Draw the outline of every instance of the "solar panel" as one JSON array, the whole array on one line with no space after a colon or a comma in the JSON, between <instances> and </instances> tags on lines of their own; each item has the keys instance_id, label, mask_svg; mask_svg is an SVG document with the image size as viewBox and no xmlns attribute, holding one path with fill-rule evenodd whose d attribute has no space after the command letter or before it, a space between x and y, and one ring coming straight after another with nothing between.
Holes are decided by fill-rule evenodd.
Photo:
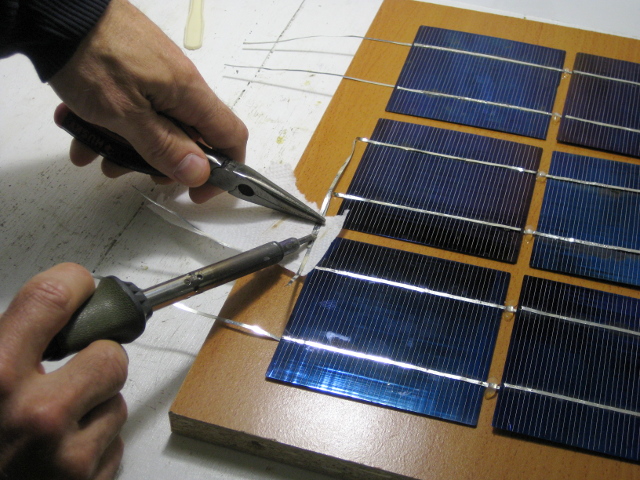
<instances>
[{"instance_id":1,"label":"solar panel","mask_svg":"<svg viewBox=\"0 0 640 480\"><path fill-rule=\"evenodd\" d=\"M531 267L640 287L640 166L619 162L558 152L554 152L545 190L544 198L531 259Z\"/></svg>"},{"instance_id":2,"label":"solar panel","mask_svg":"<svg viewBox=\"0 0 640 480\"><path fill-rule=\"evenodd\" d=\"M558 141L609 151L640 158L640 64L581 53L578 53L576 59L558 135Z\"/></svg>"},{"instance_id":3,"label":"solar panel","mask_svg":"<svg viewBox=\"0 0 640 480\"><path fill-rule=\"evenodd\" d=\"M421 26L418 31L387 107L387 111L485 128L543 139L546 135L557 89L562 73L565 51L486 36L431 27Z\"/></svg>"},{"instance_id":4,"label":"solar panel","mask_svg":"<svg viewBox=\"0 0 640 480\"><path fill-rule=\"evenodd\" d=\"M493 422L494 427L551 441L640 462L640 325L640 300L632 298L527 276L524 281Z\"/></svg>"},{"instance_id":5,"label":"solar panel","mask_svg":"<svg viewBox=\"0 0 640 480\"><path fill-rule=\"evenodd\" d=\"M343 239L336 239L321 262L307 277L299 298L267 372L267 378L359 400L476 426L509 279L508 273Z\"/></svg>"},{"instance_id":6,"label":"solar panel","mask_svg":"<svg viewBox=\"0 0 640 480\"><path fill-rule=\"evenodd\" d=\"M542 150L536 147L470 134L384 119L380 118L346 194L341 208L342 212L349 210L344 228L399 239L512 263L517 260L541 154Z\"/></svg>"}]
</instances>

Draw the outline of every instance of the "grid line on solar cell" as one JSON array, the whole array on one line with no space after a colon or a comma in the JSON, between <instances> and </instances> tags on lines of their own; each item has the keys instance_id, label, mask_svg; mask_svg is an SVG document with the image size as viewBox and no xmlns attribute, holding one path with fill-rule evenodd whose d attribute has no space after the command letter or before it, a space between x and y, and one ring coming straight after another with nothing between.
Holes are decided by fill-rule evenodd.
<instances>
[{"instance_id":1,"label":"grid line on solar cell","mask_svg":"<svg viewBox=\"0 0 640 480\"><path fill-rule=\"evenodd\" d=\"M618 162L558 152L554 152L549 175L625 188L629 190L616 190L605 187L548 178L537 230L542 234L555 235L565 240L536 235L531 260L532 267L629 285L640 286L640 200L640 166Z\"/></svg>"},{"instance_id":2,"label":"grid line on solar cell","mask_svg":"<svg viewBox=\"0 0 640 480\"><path fill-rule=\"evenodd\" d=\"M640 158L640 64L582 53L578 53L576 59L558 135L558 141L622 154Z\"/></svg>"},{"instance_id":3,"label":"grid line on solar cell","mask_svg":"<svg viewBox=\"0 0 640 480\"><path fill-rule=\"evenodd\" d=\"M491 129L543 139L546 135L558 84L562 74L565 52L560 50L475 34L422 26L417 34L388 105L387 111Z\"/></svg>"},{"instance_id":4,"label":"grid line on solar cell","mask_svg":"<svg viewBox=\"0 0 640 480\"><path fill-rule=\"evenodd\" d=\"M536 147L464 133L384 119L380 118L346 194L360 199L344 199L340 211L348 213L344 228L413 242L513 263L517 260L542 150Z\"/></svg>"},{"instance_id":5,"label":"grid line on solar cell","mask_svg":"<svg viewBox=\"0 0 640 480\"><path fill-rule=\"evenodd\" d=\"M515 321L493 422L493 427L636 461L640 460L640 375L640 300L562 283L526 276L522 287L519 310Z\"/></svg>"},{"instance_id":6,"label":"grid line on solar cell","mask_svg":"<svg viewBox=\"0 0 640 480\"><path fill-rule=\"evenodd\" d=\"M309 274L267 373L268 378L317 390L471 425L476 425L509 279L508 273L337 238L317 268ZM472 299L476 302L429 293L425 290ZM372 282L362 277L381 280Z\"/></svg>"}]
</instances>

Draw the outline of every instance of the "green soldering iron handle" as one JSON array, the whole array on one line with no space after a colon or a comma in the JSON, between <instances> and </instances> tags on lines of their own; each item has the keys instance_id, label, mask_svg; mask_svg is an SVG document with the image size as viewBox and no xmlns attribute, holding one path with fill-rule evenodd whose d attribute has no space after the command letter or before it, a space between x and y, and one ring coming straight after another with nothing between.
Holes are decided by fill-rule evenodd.
<instances>
[{"instance_id":1,"label":"green soldering iron handle","mask_svg":"<svg viewBox=\"0 0 640 480\"><path fill-rule=\"evenodd\" d=\"M121 343L128 343L136 339L143 333L148 319L152 315L152 310L141 290L131 283L124 282L116 277L110 276L102 279L92 295L74 314L70 320L60 332L56 335L47 348L43 355L43 360L59 360L86 347L94 341L101 339L108 339Z\"/></svg>"}]
</instances>

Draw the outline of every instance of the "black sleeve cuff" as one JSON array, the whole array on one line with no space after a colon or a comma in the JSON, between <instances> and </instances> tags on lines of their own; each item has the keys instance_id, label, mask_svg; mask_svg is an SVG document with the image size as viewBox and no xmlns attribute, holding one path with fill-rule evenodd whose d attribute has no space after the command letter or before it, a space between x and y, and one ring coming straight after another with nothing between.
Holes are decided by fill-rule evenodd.
<instances>
[{"instance_id":1,"label":"black sleeve cuff","mask_svg":"<svg viewBox=\"0 0 640 480\"><path fill-rule=\"evenodd\" d=\"M23 53L32 61L40 78L44 82L50 79L71 57L82 40L95 25L103 14L110 0L15 0L9 3L18 6L14 14L14 20L8 33L5 29L4 42L0 49L0 53L4 56L14 53Z\"/></svg>"}]
</instances>

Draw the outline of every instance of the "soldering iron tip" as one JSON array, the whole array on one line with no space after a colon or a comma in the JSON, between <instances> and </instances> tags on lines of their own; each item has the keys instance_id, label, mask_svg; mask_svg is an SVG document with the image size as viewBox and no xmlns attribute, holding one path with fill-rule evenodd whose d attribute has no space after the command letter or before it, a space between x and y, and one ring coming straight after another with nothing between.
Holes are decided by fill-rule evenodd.
<instances>
[{"instance_id":1,"label":"soldering iron tip","mask_svg":"<svg viewBox=\"0 0 640 480\"><path fill-rule=\"evenodd\" d=\"M298 240L301 246L307 244L311 243L316 240L317 235L315 234L311 234L301 238Z\"/></svg>"}]
</instances>

